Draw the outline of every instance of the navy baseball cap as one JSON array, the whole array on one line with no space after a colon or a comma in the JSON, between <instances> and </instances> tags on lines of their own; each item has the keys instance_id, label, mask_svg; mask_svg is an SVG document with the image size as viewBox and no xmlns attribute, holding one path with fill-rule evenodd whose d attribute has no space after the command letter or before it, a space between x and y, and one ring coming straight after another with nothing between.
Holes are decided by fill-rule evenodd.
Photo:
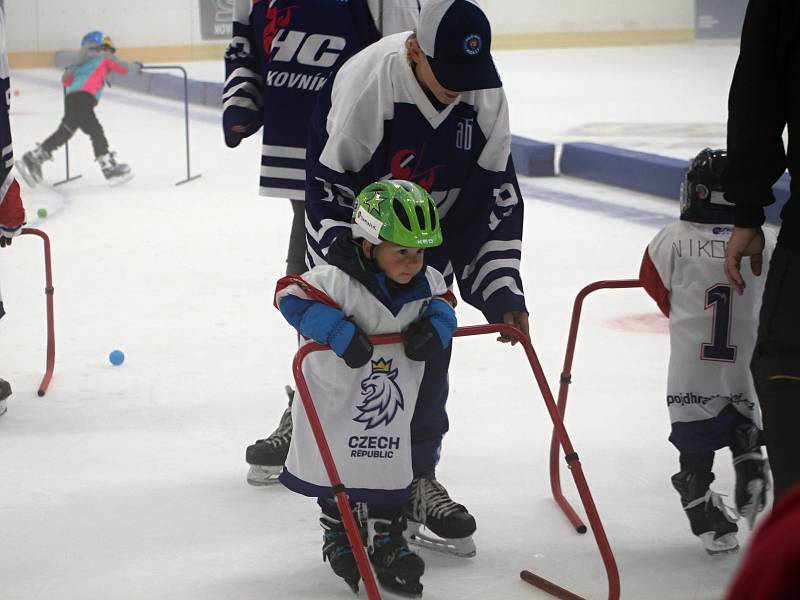
<instances>
[{"instance_id":1,"label":"navy baseball cap","mask_svg":"<svg viewBox=\"0 0 800 600\"><path fill-rule=\"evenodd\" d=\"M491 28L487 17L474 0L422 0L417 33L417 39L421 49L427 56L436 79L444 87L455 92L461 92L502 87L502 84L490 54L491 38Z\"/></svg>"}]
</instances>

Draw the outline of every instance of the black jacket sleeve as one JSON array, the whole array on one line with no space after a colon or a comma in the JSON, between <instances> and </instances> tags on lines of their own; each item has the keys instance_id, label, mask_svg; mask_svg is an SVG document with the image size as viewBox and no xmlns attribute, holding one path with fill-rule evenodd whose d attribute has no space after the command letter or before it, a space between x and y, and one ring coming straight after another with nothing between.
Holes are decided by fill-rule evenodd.
<instances>
[{"instance_id":1,"label":"black jacket sleeve","mask_svg":"<svg viewBox=\"0 0 800 600\"><path fill-rule=\"evenodd\" d=\"M800 23L800 3L795 0L750 0L743 27L740 52L729 94L728 140L727 145L729 160L723 179L727 199L737 205L735 223L739 227L758 227L765 221L763 207L775 201L771 188L789 166L782 136L786 123L793 119L796 124L800 107L792 89L797 87L796 68L792 55L796 53Z\"/></svg>"}]
</instances>

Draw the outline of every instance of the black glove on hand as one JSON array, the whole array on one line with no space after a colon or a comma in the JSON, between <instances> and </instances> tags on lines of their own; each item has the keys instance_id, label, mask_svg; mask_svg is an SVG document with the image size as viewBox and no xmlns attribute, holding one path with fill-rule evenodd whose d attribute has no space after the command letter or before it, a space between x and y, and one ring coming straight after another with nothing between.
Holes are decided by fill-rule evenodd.
<instances>
[{"instance_id":1,"label":"black glove on hand","mask_svg":"<svg viewBox=\"0 0 800 600\"><path fill-rule=\"evenodd\" d=\"M420 361L424 361L429 359L435 354L444 350L439 335L431 322L430 318L425 318L410 324L404 333L404 344L406 356L411 360Z\"/></svg>"},{"instance_id":2,"label":"black glove on hand","mask_svg":"<svg viewBox=\"0 0 800 600\"><path fill-rule=\"evenodd\" d=\"M373 345L370 341L368 336L359 328L355 326L355 332L345 351L340 355L349 368L359 368L366 364L372 356L373 352Z\"/></svg>"}]
</instances>

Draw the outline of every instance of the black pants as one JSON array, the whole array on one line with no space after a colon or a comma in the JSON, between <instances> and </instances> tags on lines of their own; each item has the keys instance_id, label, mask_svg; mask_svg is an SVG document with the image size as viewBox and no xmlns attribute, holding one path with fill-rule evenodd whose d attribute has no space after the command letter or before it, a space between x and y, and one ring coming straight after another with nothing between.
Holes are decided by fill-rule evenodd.
<instances>
[{"instance_id":1,"label":"black pants","mask_svg":"<svg viewBox=\"0 0 800 600\"><path fill-rule=\"evenodd\" d=\"M102 127L97 118L94 111L97 101L93 95L87 92L75 92L67 95L65 101L65 113L61 123L56 131L42 143L42 148L49 153L63 145L73 136L76 130L80 129L91 138L95 157L99 157L108 153L108 143Z\"/></svg>"},{"instance_id":2,"label":"black pants","mask_svg":"<svg viewBox=\"0 0 800 600\"><path fill-rule=\"evenodd\" d=\"M758 337L750 367L758 395L763 417L767 448L774 481L774 495L776 501L795 484L800 483L800 379L800 252L788 250L779 243L770 263L759 321Z\"/></svg>"},{"instance_id":3,"label":"black pants","mask_svg":"<svg viewBox=\"0 0 800 600\"><path fill-rule=\"evenodd\" d=\"M301 274L307 271L306 261L305 257L306 251L305 206L305 201L292 199L290 201L293 211L293 218L290 233L289 243L286 262L287 262L286 274Z\"/></svg>"}]
</instances>

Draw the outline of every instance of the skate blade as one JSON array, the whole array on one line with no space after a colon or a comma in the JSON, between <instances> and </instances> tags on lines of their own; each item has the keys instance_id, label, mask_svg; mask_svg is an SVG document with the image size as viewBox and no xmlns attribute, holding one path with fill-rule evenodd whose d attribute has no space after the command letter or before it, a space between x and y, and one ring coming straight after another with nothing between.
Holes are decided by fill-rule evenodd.
<instances>
[{"instance_id":1,"label":"skate blade","mask_svg":"<svg viewBox=\"0 0 800 600\"><path fill-rule=\"evenodd\" d=\"M17 171L22 178L29 187L34 188L36 187L38 183L29 171L25 165L23 161L15 161L15 166Z\"/></svg>"},{"instance_id":2,"label":"skate blade","mask_svg":"<svg viewBox=\"0 0 800 600\"><path fill-rule=\"evenodd\" d=\"M400 585L405 585L407 584L397 582L394 577L376 573L377 582L384 592L383 596L386 598L421 598L423 594L423 585L419 582L407 589L402 589L395 586Z\"/></svg>"},{"instance_id":3,"label":"skate blade","mask_svg":"<svg viewBox=\"0 0 800 600\"><path fill-rule=\"evenodd\" d=\"M706 548L707 553L712 556L717 556L736 553L739 549L738 545L732 548L720 549L714 549Z\"/></svg>"},{"instance_id":4,"label":"skate blade","mask_svg":"<svg viewBox=\"0 0 800 600\"><path fill-rule=\"evenodd\" d=\"M133 178L133 173L127 173L127 174L112 178L107 181L111 187L115 187L129 181Z\"/></svg>"},{"instance_id":5,"label":"skate blade","mask_svg":"<svg viewBox=\"0 0 800 600\"><path fill-rule=\"evenodd\" d=\"M443 539L427 535L419 530L415 531L406 530L406 536L409 544L422 549L425 549L462 558L473 558L476 554L476 547L471 536L466 538L458 539Z\"/></svg>"},{"instance_id":6,"label":"skate blade","mask_svg":"<svg viewBox=\"0 0 800 600\"><path fill-rule=\"evenodd\" d=\"M281 483L278 478L281 472L283 467L269 467L265 466L251 465L247 477L247 483L253 486L258 487L270 486Z\"/></svg>"},{"instance_id":7,"label":"skate blade","mask_svg":"<svg viewBox=\"0 0 800 600\"><path fill-rule=\"evenodd\" d=\"M714 540L713 531L699 536L707 553L713 556L735 553L739 550L739 545L735 533L730 533L722 536Z\"/></svg>"}]
</instances>

